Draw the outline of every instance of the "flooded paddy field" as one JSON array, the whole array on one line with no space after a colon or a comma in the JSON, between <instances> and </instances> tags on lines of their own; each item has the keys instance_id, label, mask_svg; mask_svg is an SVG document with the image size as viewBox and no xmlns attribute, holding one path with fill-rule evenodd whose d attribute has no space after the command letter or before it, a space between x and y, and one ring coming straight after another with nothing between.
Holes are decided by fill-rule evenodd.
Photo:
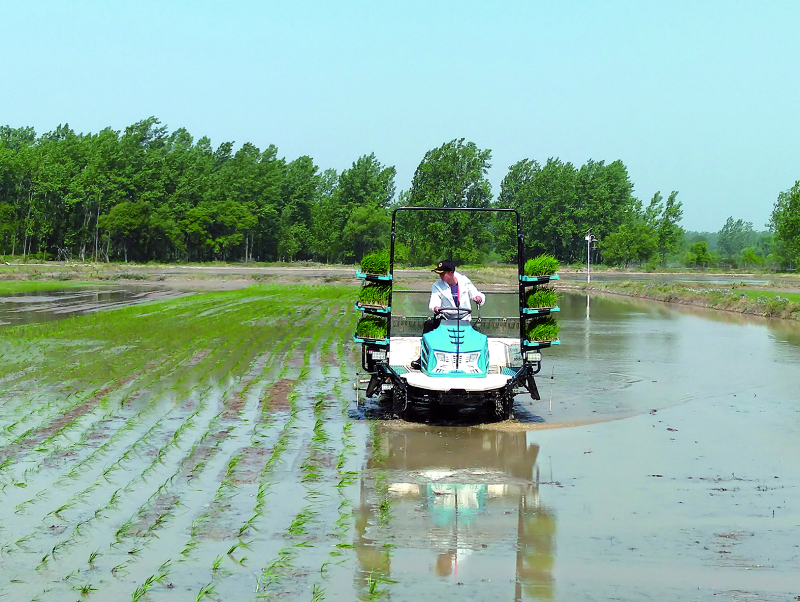
<instances>
[{"instance_id":1,"label":"flooded paddy field","mask_svg":"<svg viewBox=\"0 0 800 602\"><path fill-rule=\"evenodd\" d=\"M0 293L0 326L24 324L36 322L51 321L100 311L125 307L135 304L179 296L183 293L163 287L124 285L87 285L64 289L47 289Z\"/></svg>"},{"instance_id":2,"label":"flooded paddy field","mask_svg":"<svg viewBox=\"0 0 800 602\"><path fill-rule=\"evenodd\" d=\"M607 600L785 600L800 595L800 328L795 324L682 308L628 298L565 295L561 313L563 345L548 351L538 383L544 401L518 396L515 421L464 426L390 420L378 401L357 409L352 385L359 367L359 349L352 344L354 288L345 286L268 285L154 301L65 320L0 328L0 600Z\"/></svg>"}]
</instances>

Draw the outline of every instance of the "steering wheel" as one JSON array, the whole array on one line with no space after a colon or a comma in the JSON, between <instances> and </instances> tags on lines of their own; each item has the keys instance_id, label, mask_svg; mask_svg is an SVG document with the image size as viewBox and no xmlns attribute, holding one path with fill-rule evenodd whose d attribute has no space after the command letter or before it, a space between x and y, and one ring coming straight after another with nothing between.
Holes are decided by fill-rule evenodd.
<instances>
[{"instance_id":1,"label":"steering wheel","mask_svg":"<svg viewBox=\"0 0 800 602\"><path fill-rule=\"evenodd\" d=\"M445 319L451 319L462 320L473 312L470 308L441 308L439 314L442 315L446 312ZM456 313L456 317L452 317L452 313Z\"/></svg>"}]
</instances>

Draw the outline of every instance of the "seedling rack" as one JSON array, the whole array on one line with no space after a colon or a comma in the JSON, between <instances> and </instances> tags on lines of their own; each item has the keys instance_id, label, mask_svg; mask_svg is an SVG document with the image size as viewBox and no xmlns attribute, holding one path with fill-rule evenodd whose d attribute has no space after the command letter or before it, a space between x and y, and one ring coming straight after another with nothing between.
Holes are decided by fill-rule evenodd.
<instances>
[{"instance_id":1,"label":"seedling rack","mask_svg":"<svg viewBox=\"0 0 800 602\"><path fill-rule=\"evenodd\" d=\"M560 345L560 339L548 341L531 341L527 339L527 320L535 318L540 318L560 311L560 307L557 306L548 308L526 308L525 296L529 289L549 284L551 282L559 279L558 274L539 276L527 276L523 274L522 246L520 237L519 264L519 292L520 314L520 332L521 350L524 352L528 350L538 350L549 347L553 345Z\"/></svg>"}]
</instances>

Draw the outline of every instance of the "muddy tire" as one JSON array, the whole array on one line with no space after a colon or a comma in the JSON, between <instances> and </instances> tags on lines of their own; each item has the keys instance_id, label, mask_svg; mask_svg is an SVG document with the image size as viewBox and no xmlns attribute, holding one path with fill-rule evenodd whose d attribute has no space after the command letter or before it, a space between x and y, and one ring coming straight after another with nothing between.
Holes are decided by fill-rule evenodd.
<instances>
[{"instance_id":1,"label":"muddy tire","mask_svg":"<svg viewBox=\"0 0 800 602\"><path fill-rule=\"evenodd\" d=\"M393 387L392 392L392 413L399 418L404 419L408 412L408 401L406 392L399 387Z\"/></svg>"},{"instance_id":2,"label":"muddy tire","mask_svg":"<svg viewBox=\"0 0 800 602\"><path fill-rule=\"evenodd\" d=\"M514 398L512 394L505 394L507 395L497 396L495 403L495 415L502 420L507 420L512 417Z\"/></svg>"}]
</instances>

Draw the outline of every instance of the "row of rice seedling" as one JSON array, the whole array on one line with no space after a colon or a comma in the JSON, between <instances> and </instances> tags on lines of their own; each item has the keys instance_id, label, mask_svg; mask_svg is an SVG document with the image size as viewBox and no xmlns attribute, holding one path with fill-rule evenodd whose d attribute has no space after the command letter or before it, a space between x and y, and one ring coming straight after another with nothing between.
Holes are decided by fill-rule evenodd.
<instances>
[{"instance_id":1,"label":"row of rice seedling","mask_svg":"<svg viewBox=\"0 0 800 602\"><path fill-rule=\"evenodd\" d=\"M160 485L154 490L149 490L150 496L129 514L130 518L121 525L114 534L113 539L106 539L110 549L104 556L105 565L118 580L127 580L129 573L134 580L133 567L145 559L152 565L152 554L142 554L157 540L152 536L175 519L175 509L183 505L182 491L174 489L179 480L186 481L188 471L187 464L196 455L206 439L215 437L216 425L221 414L217 413L212 419L204 433L187 454L183 454L181 460L177 464L171 458L160 471ZM127 495L129 499L116 513L118 515L138 497L141 486L135 490L123 489L121 495ZM179 530L183 526L179 525L172 528L173 532ZM191 476L198 477L199 473L193 470ZM163 536L158 550L163 548ZM157 585L151 581L150 587ZM203 462L196 462L197 466ZM139 479L141 475L133 480Z\"/></svg>"},{"instance_id":2,"label":"row of rice seedling","mask_svg":"<svg viewBox=\"0 0 800 602\"><path fill-rule=\"evenodd\" d=\"M72 404L75 405L77 404ZM140 363L139 365L141 365Z\"/></svg>"},{"instance_id":3,"label":"row of rice seedling","mask_svg":"<svg viewBox=\"0 0 800 602\"><path fill-rule=\"evenodd\" d=\"M118 470L123 470L123 463L139 458L144 449L148 444L148 440L153 433L157 432L168 419L174 409L170 409L167 413L161 416L153 425L130 444L122 455L113 463L102 470L102 475L98 470L89 481L89 485L79 490L74 490L71 496L67 498L69 490L54 491L58 496L61 504L57 509L36 518L42 518L51 514L60 516L62 512L76 505L82 504L89 494L97 495L95 490L102 485L113 489L119 486L113 482L113 473ZM177 431L186 430L193 420L193 416L190 416L188 421L181 424ZM63 476L66 477L74 473L72 469ZM46 499L48 496L36 496L40 499ZM150 449L157 450L158 446L151 446ZM86 483L85 475L81 482ZM78 473L71 478L78 478ZM77 530L83 523L78 523ZM87 465L83 465L84 471ZM27 515L31 515L30 509ZM52 487L49 491L53 491Z\"/></svg>"},{"instance_id":4,"label":"row of rice seedling","mask_svg":"<svg viewBox=\"0 0 800 602\"><path fill-rule=\"evenodd\" d=\"M224 557L221 550L212 564L211 583L215 588L219 588L226 577L235 574L235 570L245 563L246 557L234 558L234 551L241 546L250 547L254 542L244 542L241 538L251 531L264 511L266 496L268 492L270 482L259 482L253 514L239 528L237 534L239 541L229 548ZM237 486L230 481L234 475L236 466L244 454L240 454L232 458L226 470L226 477L221 484L211 508L208 514L213 514L216 508L223 506L229 508L234 501L228 496L236 490ZM306 368L310 357L309 349L314 347L316 341L325 330L315 326L325 321L324 312L319 322L309 325L313 330L314 334L306 346L306 351L303 355L303 369L300 374L301 381L308 373ZM273 466L287 445L289 432L284 430L276 444L264 470L265 474ZM283 428L288 430L294 423L297 417L296 395L292 394L292 411L289 419ZM223 558L232 558L237 564L224 563ZM209 520L208 515L196 526L201 527L202 523ZM228 569L223 569L223 564L227 565ZM200 528L196 534L200 536ZM252 436L255 436L255 428Z\"/></svg>"},{"instance_id":5,"label":"row of rice seedling","mask_svg":"<svg viewBox=\"0 0 800 602\"><path fill-rule=\"evenodd\" d=\"M295 546L284 546L265 567L257 586L259 596L269 597L271 592L288 595L292 592L306 591L310 588L315 599L324 599L326 571L340 561L341 547L336 546L328 553L317 544L331 536L344 537L342 530L347 530L349 526L347 519L342 517L349 515L350 502L343 503L342 476L345 459L354 447L350 444L337 455L336 472L332 474L329 467L337 445L326 426L332 422L331 409L344 410L340 405L341 382L349 379L341 376L334 381L333 400L328 392L320 392L312 397L306 394L306 399L313 400L313 422L312 435L307 454L301 465L301 480L307 492L305 497L308 503L301 508L287 528L286 536ZM340 340L346 337L351 316L343 316L338 322L343 326L337 335ZM337 509L336 520L331 523L328 518L333 501ZM313 576L319 574L319 579L309 581ZM350 438L350 427L345 430ZM308 574L305 579L296 576ZM340 416L347 415L345 410Z\"/></svg>"},{"instance_id":6,"label":"row of rice seedling","mask_svg":"<svg viewBox=\"0 0 800 602\"><path fill-rule=\"evenodd\" d=\"M113 520L115 514L124 513L126 508L132 508L132 504L142 504L138 499L147 494L147 489L141 486L145 484L143 480L144 472L133 477L125 483L115 489L108 502L103 506L90 515L82 513L70 522L76 525L71 535L54 546L53 550L70 548L78 544L86 527L95 527L99 522ZM134 519L130 518L117 529L112 538L107 539L108 544L113 547L122 543L122 539L134 523ZM74 498L86 501L86 492L95 489L102 481L96 481ZM162 485L159 489L173 476L167 471L174 470L167 465L161 471L164 475ZM118 571L124 569L132 558L137 555L129 555L132 557L125 556L125 561L115 567ZM54 551L52 561L63 560L63 558L56 558ZM82 515L84 518L75 524L74 521L80 519ZM97 497L94 491L92 497ZM112 487L117 486L109 482ZM134 549L141 549L135 545Z\"/></svg>"},{"instance_id":7,"label":"row of rice seedling","mask_svg":"<svg viewBox=\"0 0 800 602\"><path fill-rule=\"evenodd\" d=\"M357 527L356 538L359 558L370 558L369 562L361 563L356 574L356 582L360 600L375 600L391 597L391 586L395 582L391 579L389 559L391 544L381 543L381 538L373 536L368 540L364 537L367 526L376 527L381 530L388 528L391 518L391 500L389 494L388 476L385 467L386 458L379 423L373 421L370 425L367 452L369 456L370 471L360 477L368 483L365 490L370 491L369 483L372 483L372 495L367 499L362 499L362 506L358 511L361 516Z\"/></svg>"}]
</instances>

